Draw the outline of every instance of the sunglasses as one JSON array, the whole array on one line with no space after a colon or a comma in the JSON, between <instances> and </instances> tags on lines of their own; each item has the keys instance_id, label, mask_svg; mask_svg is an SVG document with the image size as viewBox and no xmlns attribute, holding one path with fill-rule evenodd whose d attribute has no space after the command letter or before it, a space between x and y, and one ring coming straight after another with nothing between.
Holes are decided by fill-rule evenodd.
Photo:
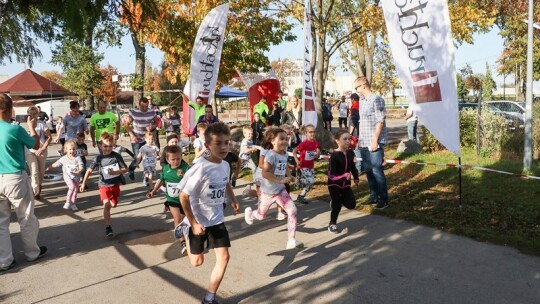
<instances>
[{"instance_id":1,"label":"sunglasses","mask_svg":"<svg viewBox=\"0 0 540 304\"><path fill-rule=\"evenodd\" d=\"M355 91L360 87L364 86L367 84L365 83L363 84L361 84L355 87Z\"/></svg>"}]
</instances>

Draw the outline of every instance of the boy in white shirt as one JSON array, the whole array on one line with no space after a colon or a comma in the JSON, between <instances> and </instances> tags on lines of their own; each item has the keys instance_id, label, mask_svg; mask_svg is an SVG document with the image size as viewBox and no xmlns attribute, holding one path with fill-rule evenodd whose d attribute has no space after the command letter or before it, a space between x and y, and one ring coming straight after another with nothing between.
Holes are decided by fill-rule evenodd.
<instances>
[{"instance_id":1,"label":"boy in white shirt","mask_svg":"<svg viewBox=\"0 0 540 304\"><path fill-rule=\"evenodd\" d=\"M137 167L142 161L143 165L144 175L143 184L145 187L149 186L153 189L153 179L156 175L156 168L157 160L159 156L159 148L154 145L154 136L152 132L148 131L145 135L145 140L146 144L140 148L137 157Z\"/></svg>"},{"instance_id":2,"label":"boy in white shirt","mask_svg":"<svg viewBox=\"0 0 540 304\"><path fill-rule=\"evenodd\" d=\"M198 123L196 127L197 127L197 131L198 137L194 140L193 144L195 151L195 157L192 162L192 164L193 164L197 163L200 159L208 156L208 153L205 144L205 139L204 135L205 131L207 128L207 124L205 123Z\"/></svg>"},{"instance_id":3,"label":"boy in white shirt","mask_svg":"<svg viewBox=\"0 0 540 304\"><path fill-rule=\"evenodd\" d=\"M249 126L244 126L243 131L244 138L241 143L240 148L240 154L239 156L241 160L241 170L248 168L252 171L252 174L254 174L257 167L252 159L251 154L257 151L257 149L253 147L253 143L252 139L253 135L253 129Z\"/></svg>"},{"instance_id":4,"label":"boy in white shirt","mask_svg":"<svg viewBox=\"0 0 540 304\"><path fill-rule=\"evenodd\" d=\"M208 127L204 133L205 146L209 153L208 158L202 158L185 174L183 181L189 180L194 182L188 182L178 185L181 189L180 202L191 227L182 229L187 241L187 251L191 264L196 267L202 265L204 261L204 248L206 243L215 250L216 262L210 280L208 290L202 302L203 304L216 303L215 295L223 278L229 259L229 252L227 248L231 246L228 232L224 223L223 205L226 201L225 197L229 198L235 215L239 212L239 204L235 197L229 181L229 165L223 160L229 152L230 132L229 127L222 123L214 123Z\"/></svg>"}]
</instances>

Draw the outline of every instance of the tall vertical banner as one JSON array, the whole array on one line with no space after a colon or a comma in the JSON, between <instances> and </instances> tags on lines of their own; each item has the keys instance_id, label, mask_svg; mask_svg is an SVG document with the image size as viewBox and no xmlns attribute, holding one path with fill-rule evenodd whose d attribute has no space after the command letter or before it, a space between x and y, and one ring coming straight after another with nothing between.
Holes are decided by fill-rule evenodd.
<instances>
[{"instance_id":1,"label":"tall vertical banner","mask_svg":"<svg viewBox=\"0 0 540 304\"><path fill-rule=\"evenodd\" d=\"M189 79L184 89L184 93L191 101L195 102L197 97L202 97L206 105L213 98L218 77L220 62L225 35L226 25L228 19L229 5L230 4L226 3L211 10L201 23L196 36L192 53ZM190 134L195 126L195 111L184 101L183 106L182 126L184 134Z\"/></svg>"},{"instance_id":2,"label":"tall vertical banner","mask_svg":"<svg viewBox=\"0 0 540 304\"><path fill-rule=\"evenodd\" d=\"M420 120L447 149L460 156L460 142L456 79L454 60L454 51L447 0L383 0L382 4L391 48L396 69L403 88L408 96L409 104Z\"/></svg>"},{"instance_id":3,"label":"tall vertical banner","mask_svg":"<svg viewBox=\"0 0 540 304\"><path fill-rule=\"evenodd\" d=\"M310 0L304 0L305 9L304 20L304 59L302 101L302 125L311 124L317 127L317 112L315 104L315 94L311 72L311 55L310 51L311 45L311 13Z\"/></svg>"}]
</instances>

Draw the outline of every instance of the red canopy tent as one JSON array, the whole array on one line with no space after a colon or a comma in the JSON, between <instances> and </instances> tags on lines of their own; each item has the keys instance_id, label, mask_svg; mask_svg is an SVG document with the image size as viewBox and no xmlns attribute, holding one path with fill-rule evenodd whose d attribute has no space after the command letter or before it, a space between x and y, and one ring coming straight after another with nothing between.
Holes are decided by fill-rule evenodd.
<instances>
[{"instance_id":1,"label":"red canopy tent","mask_svg":"<svg viewBox=\"0 0 540 304\"><path fill-rule=\"evenodd\" d=\"M72 96L77 96L77 94L70 91L27 68L26 70L1 83L0 84L0 93L8 93L13 97L19 97L13 99L33 99L57 97Z\"/></svg>"}]
</instances>

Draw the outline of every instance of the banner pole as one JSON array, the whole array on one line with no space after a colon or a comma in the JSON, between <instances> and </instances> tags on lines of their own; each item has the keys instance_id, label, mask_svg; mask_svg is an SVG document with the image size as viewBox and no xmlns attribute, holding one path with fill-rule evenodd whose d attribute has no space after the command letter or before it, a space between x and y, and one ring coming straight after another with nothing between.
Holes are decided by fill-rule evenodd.
<instances>
[{"instance_id":1,"label":"banner pole","mask_svg":"<svg viewBox=\"0 0 540 304\"><path fill-rule=\"evenodd\" d=\"M458 175L459 183L459 207L462 208L462 172L461 161L461 157L458 157L458 162L459 166L458 171L459 177Z\"/></svg>"}]
</instances>

